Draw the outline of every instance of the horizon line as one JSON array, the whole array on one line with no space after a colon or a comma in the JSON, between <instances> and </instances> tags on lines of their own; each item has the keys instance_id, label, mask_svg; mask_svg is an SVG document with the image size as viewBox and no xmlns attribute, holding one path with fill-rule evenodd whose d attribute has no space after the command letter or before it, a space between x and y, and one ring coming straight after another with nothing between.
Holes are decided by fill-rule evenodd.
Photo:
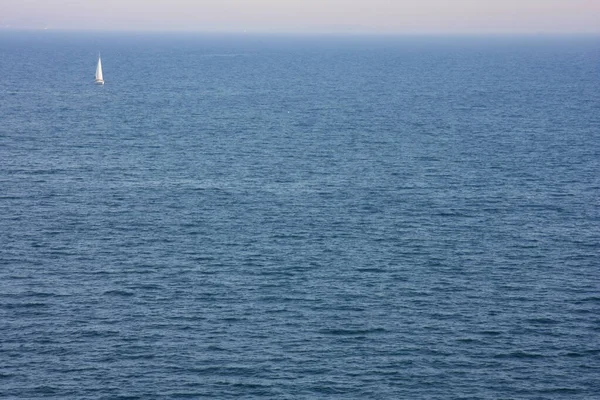
<instances>
[{"instance_id":1,"label":"horizon line","mask_svg":"<svg viewBox=\"0 0 600 400\"><path fill-rule=\"evenodd\" d=\"M52 28L48 27L42 28L0 27L0 32L45 33L78 33L101 34L162 34L171 35L175 34L200 35L236 35L259 36L376 36L385 37L434 36L438 37L442 36L457 37L455 36L484 37L565 37L582 36L593 37L600 36L600 31L582 31L578 32L572 31L559 32L547 31L532 32L528 31L512 31L483 32L467 31L463 32L451 31L427 32L416 32L402 31L394 32L372 31L276 31L270 30L266 31L250 30L179 30L165 29L161 30L145 29L86 29Z\"/></svg>"}]
</instances>

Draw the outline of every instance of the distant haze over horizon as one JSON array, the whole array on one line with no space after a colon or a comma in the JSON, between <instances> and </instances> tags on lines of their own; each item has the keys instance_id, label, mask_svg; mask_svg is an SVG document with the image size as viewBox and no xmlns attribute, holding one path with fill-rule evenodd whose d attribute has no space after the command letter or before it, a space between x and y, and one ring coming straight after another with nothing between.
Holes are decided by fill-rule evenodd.
<instances>
[{"instance_id":1,"label":"distant haze over horizon","mask_svg":"<svg viewBox=\"0 0 600 400\"><path fill-rule=\"evenodd\" d=\"M89 0L79 3L68 0L1 0L0 29L42 29L120 31L156 31L282 33L368 33L391 34L525 34L533 33L568 34L580 33L600 34L600 0L426 0L414 1L392 0L172 0Z\"/></svg>"}]
</instances>

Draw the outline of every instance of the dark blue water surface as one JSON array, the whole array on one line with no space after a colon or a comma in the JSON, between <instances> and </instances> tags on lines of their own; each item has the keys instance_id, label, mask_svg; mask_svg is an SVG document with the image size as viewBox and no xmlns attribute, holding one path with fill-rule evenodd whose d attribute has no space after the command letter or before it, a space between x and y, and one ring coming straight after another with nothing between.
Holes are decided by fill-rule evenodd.
<instances>
[{"instance_id":1,"label":"dark blue water surface","mask_svg":"<svg viewBox=\"0 0 600 400\"><path fill-rule=\"evenodd\" d=\"M5 32L0 37L0 397L31 399L276 398L433 399L600 399L600 38L405 38L265 37L28 33ZM98 50L102 53L106 86L93 85Z\"/></svg>"}]
</instances>

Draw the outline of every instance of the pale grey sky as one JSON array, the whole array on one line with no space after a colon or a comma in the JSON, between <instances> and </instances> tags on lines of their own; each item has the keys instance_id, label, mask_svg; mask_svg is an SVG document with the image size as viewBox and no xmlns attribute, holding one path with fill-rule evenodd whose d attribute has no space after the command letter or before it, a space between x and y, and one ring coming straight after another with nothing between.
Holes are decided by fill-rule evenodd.
<instances>
[{"instance_id":1,"label":"pale grey sky","mask_svg":"<svg viewBox=\"0 0 600 400\"><path fill-rule=\"evenodd\" d=\"M600 33L600 0L0 0L0 28L19 29L116 30L257 32L411 33Z\"/></svg>"}]
</instances>

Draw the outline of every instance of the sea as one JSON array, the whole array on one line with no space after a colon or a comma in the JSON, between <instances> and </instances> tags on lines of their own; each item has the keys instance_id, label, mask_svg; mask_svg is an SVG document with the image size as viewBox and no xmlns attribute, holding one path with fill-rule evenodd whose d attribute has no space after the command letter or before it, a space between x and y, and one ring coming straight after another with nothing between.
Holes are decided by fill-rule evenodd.
<instances>
[{"instance_id":1,"label":"sea","mask_svg":"<svg viewBox=\"0 0 600 400\"><path fill-rule=\"evenodd\" d=\"M0 32L0 398L9 399L600 399L600 36L384 36L39 32ZM99 52L102 58L105 86L93 84Z\"/></svg>"}]
</instances>

